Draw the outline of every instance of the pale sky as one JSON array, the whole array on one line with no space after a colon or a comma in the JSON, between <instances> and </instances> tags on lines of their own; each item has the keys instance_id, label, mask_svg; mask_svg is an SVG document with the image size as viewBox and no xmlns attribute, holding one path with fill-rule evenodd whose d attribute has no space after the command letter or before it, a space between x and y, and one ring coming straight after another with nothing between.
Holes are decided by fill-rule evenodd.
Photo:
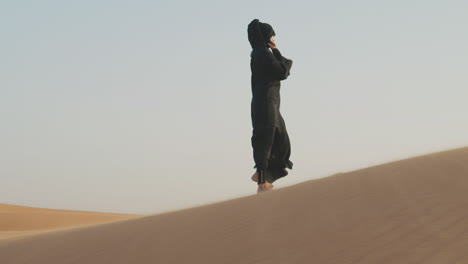
<instances>
[{"instance_id":1,"label":"pale sky","mask_svg":"<svg viewBox=\"0 0 468 264\"><path fill-rule=\"evenodd\" d=\"M294 61L290 76L281 83L281 109L291 140L291 160L294 164L288 175L274 183L276 188L408 157L468 145L468 1L412 0L364 1L110 1L4 1L0 3L0 202L42 207L128 213L155 213L185 208L256 193L257 185L249 179L255 171L251 143L250 99L250 45L247 38L247 26L254 17L274 27L278 47L284 56Z\"/></svg>"}]
</instances>

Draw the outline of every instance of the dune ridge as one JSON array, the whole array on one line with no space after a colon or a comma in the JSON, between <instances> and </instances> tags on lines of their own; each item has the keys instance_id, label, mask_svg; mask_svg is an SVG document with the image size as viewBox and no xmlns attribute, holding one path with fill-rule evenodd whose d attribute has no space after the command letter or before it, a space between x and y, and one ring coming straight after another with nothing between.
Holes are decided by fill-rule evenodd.
<instances>
[{"instance_id":1,"label":"dune ridge","mask_svg":"<svg viewBox=\"0 0 468 264\"><path fill-rule=\"evenodd\" d=\"M0 263L88 263L259 263L371 263L388 264L392 263L457 264L468 263L468 147L425 155L304 182L258 195L252 195L183 210L139 217L90 226L72 228L30 236L0 240Z\"/></svg>"},{"instance_id":2,"label":"dune ridge","mask_svg":"<svg viewBox=\"0 0 468 264\"><path fill-rule=\"evenodd\" d=\"M67 228L78 226L89 225L142 216L137 214L127 214L100 212L77 210L53 209L10 204L0 203L0 239L15 237L21 235L37 234L45 231L50 232L51 230Z\"/></svg>"}]
</instances>

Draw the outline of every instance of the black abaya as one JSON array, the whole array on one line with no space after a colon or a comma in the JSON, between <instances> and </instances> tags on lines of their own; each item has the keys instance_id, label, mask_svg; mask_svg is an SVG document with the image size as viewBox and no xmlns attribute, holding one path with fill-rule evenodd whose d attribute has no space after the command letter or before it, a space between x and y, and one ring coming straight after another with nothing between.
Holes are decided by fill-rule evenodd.
<instances>
[{"instance_id":1,"label":"black abaya","mask_svg":"<svg viewBox=\"0 0 468 264\"><path fill-rule=\"evenodd\" d=\"M271 52L268 46L268 40L274 33L273 29L268 24L253 20L249 25L248 31L249 35L249 40L253 49L251 55L251 87L252 91L251 112L252 125L253 129L252 133L251 142L255 164L254 168L258 171L263 170L265 178L268 182L272 183L278 179L287 175L286 168L292 169L293 163L289 160L291 152L290 140L287 132L284 120L280 112L280 81L286 79L290 75L290 71L292 64L292 60L283 57L279 50L274 47Z\"/></svg>"}]
</instances>

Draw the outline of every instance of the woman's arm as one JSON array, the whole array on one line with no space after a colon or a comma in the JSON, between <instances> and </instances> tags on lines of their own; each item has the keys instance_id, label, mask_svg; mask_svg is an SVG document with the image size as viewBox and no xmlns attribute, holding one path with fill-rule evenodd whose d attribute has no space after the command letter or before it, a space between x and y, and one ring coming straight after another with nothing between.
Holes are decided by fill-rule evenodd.
<instances>
[{"instance_id":1,"label":"woman's arm","mask_svg":"<svg viewBox=\"0 0 468 264\"><path fill-rule=\"evenodd\" d=\"M267 51L266 66L268 69L276 79L281 80L285 80L290 74L290 70L292 66L293 61L282 56L280 52L277 48L272 48L272 53Z\"/></svg>"}]
</instances>

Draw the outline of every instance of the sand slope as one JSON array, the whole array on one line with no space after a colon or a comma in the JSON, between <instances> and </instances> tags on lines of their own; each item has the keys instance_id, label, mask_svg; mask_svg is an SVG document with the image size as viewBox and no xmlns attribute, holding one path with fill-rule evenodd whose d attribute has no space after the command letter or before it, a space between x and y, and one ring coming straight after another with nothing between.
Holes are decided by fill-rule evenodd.
<instances>
[{"instance_id":1,"label":"sand slope","mask_svg":"<svg viewBox=\"0 0 468 264\"><path fill-rule=\"evenodd\" d=\"M468 263L468 147L450 151L428 155L310 181L258 195L254 195L194 208L168 213L141 217L92 226L74 228L27 237L0 240L0 263L49 263L85 263L90 264L117 263L243 263L339 263L408 264L413 263L436 264L455 264Z\"/></svg>"},{"instance_id":2,"label":"sand slope","mask_svg":"<svg viewBox=\"0 0 468 264\"><path fill-rule=\"evenodd\" d=\"M37 233L59 228L86 225L113 221L121 219L125 219L140 216L140 215L129 214L107 213L88 211L53 209L15 205L0 203L0 239L10 237L21 235Z\"/></svg>"}]
</instances>

